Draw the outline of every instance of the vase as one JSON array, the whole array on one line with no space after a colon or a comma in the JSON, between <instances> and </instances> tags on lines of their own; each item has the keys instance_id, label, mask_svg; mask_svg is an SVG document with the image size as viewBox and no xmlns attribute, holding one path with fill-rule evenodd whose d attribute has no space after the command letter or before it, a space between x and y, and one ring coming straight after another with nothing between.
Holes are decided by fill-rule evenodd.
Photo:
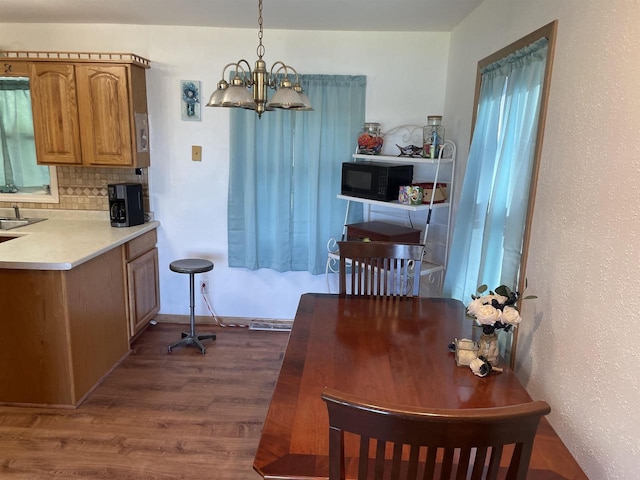
<instances>
[{"instance_id":1,"label":"vase","mask_svg":"<svg viewBox=\"0 0 640 480\"><path fill-rule=\"evenodd\" d=\"M493 367L498 365L499 352L498 343L498 336L496 332L489 334L482 333L479 340L478 345L478 356L483 356Z\"/></svg>"},{"instance_id":2,"label":"vase","mask_svg":"<svg viewBox=\"0 0 640 480\"><path fill-rule=\"evenodd\" d=\"M376 155L380 154L383 144L383 137L381 133L381 128L379 123L372 123L368 122L364 124L362 132L358 136L358 154Z\"/></svg>"},{"instance_id":3,"label":"vase","mask_svg":"<svg viewBox=\"0 0 640 480\"><path fill-rule=\"evenodd\" d=\"M442 148L444 139L444 127L442 124L442 116L427 116L427 125L423 127L423 146L424 144L423 153L424 157L432 159L437 159L440 155L440 149Z\"/></svg>"}]
</instances>

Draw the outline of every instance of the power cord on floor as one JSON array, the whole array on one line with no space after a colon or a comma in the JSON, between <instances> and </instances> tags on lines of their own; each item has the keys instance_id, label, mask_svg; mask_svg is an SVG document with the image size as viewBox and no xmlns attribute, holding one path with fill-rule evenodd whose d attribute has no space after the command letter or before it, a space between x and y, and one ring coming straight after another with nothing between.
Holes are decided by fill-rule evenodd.
<instances>
[{"instance_id":1,"label":"power cord on floor","mask_svg":"<svg viewBox=\"0 0 640 480\"><path fill-rule=\"evenodd\" d=\"M226 327L249 328L249 325L245 324L226 323L219 320L218 316L214 312L204 292L200 292L208 309L217 326Z\"/></svg>"}]
</instances>

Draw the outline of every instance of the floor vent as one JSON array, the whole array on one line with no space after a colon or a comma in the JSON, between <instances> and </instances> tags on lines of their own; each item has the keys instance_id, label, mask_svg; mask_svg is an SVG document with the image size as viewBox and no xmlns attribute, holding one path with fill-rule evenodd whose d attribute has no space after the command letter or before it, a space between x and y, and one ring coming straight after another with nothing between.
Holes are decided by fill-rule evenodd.
<instances>
[{"instance_id":1,"label":"floor vent","mask_svg":"<svg viewBox=\"0 0 640 480\"><path fill-rule=\"evenodd\" d=\"M293 321L271 320L256 320L258 319L250 321L249 330L255 330L286 331L290 331L292 327Z\"/></svg>"}]
</instances>

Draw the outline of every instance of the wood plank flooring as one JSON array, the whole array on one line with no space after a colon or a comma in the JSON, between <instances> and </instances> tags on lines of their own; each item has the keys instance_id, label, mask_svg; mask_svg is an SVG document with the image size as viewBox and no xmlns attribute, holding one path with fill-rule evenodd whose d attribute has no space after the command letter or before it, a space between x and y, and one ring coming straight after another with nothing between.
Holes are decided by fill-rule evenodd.
<instances>
[{"instance_id":1,"label":"wood plank flooring","mask_svg":"<svg viewBox=\"0 0 640 480\"><path fill-rule=\"evenodd\" d=\"M74 410L43 408L0 407L0 479L110 479L141 480L172 479L257 480L260 476L252 470L253 459L288 338L288 332L255 331L244 328L222 328L209 325L198 327L198 333L214 332L219 336L216 341L205 341L206 355L191 347L178 347L169 355L166 347L178 339L185 325L160 323L148 328L134 343L131 353L79 408Z\"/></svg>"}]
</instances>

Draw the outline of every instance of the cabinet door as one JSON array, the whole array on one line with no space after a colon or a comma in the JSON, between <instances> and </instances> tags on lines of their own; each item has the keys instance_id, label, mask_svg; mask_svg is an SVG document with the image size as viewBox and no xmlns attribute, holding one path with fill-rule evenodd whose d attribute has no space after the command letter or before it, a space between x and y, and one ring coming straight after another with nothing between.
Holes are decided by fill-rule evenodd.
<instances>
[{"instance_id":1,"label":"cabinet door","mask_svg":"<svg viewBox=\"0 0 640 480\"><path fill-rule=\"evenodd\" d=\"M159 285L158 262L158 251L155 247L127 264L129 308L130 336L132 337L137 333L156 315L159 310Z\"/></svg>"},{"instance_id":2,"label":"cabinet door","mask_svg":"<svg viewBox=\"0 0 640 480\"><path fill-rule=\"evenodd\" d=\"M78 87L78 101L80 116L80 128L82 143L83 160L85 165L102 166L133 166L129 95L128 93L127 66L76 65L76 79Z\"/></svg>"},{"instance_id":3,"label":"cabinet door","mask_svg":"<svg viewBox=\"0 0 640 480\"><path fill-rule=\"evenodd\" d=\"M31 64L29 69L30 75L34 131L38 164L82 164L78 120L78 110L74 66L56 63L52 64L44 62Z\"/></svg>"}]
</instances>

